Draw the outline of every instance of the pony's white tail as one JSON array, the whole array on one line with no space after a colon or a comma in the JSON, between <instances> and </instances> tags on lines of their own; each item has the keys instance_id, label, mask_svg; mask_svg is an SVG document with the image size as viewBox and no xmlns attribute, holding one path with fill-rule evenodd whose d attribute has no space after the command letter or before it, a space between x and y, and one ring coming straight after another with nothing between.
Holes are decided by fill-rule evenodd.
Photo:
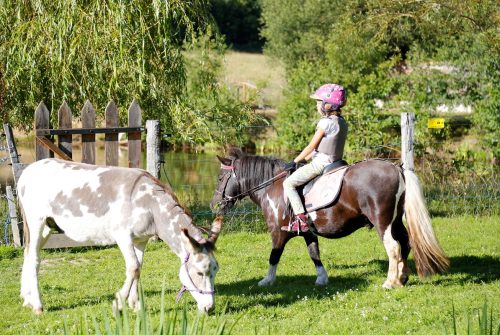
<instances>
[{"instance_id":1,"label":"pony's white tail","mask_svg":"<svg viewBox=\"0 0 500 335\"><path fill-rule=\"evenodd\" d=\"M414 254L417 272L420 277L445 272L449 267L449 261L439 244L435 236L432 226L430 216L426 207L420 184L418 178L415 173L409 170L404 170L406 190L404 207L406 219L408 225L410 241Z\"/></svg>"}]
</instances>

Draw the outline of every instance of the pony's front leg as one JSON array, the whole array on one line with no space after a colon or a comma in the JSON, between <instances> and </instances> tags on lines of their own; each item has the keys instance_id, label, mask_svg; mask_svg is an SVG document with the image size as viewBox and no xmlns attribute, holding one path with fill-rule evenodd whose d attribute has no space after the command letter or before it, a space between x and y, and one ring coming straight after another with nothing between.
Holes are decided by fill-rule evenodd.
<instances>
[{"instance_id":1,"label":"pony's front leg","mask_svg":"<svg viewBox=\"0 0 500 335\"><path fill-rule=\"evenodd\" d=\"M131 238L128 236L120 239L116 241L123 255L125 260L126 270L126 278L123 287L116 293L116 297L113 303L113 312L115 313L123 308L123 302L129 297L130 291L134 281L139 279L140 275L140 264L136 255L133 243Z\"/></svg>"},{"instance_id":2,"label":"pony's front leg","mask_svg":"<svg viewBox=\"0 0 500 335\"><path fill-rule=\"evenodd\" d=\"M307 233L303 235L306 244L308 249L309 255L313 262L314 262L317 274L317 278L314 285L323 286L328 284L328 275L320 259L319 245L317 236L316 236L311 233Z\"/></svg>"},{"instance_id":3,"label":"pony's front leg","mask_svg":"<svg viewBox=\"0 0 500 335\"><path fill-rule=\"evenodd\" d=\"M269 267L267 275L257 284L260 286L270 286L275 282L276 278L276 270L285 246L288 241L291 237L287 232L278 231L274 230L272 233L272 237L273 247L270 255L269 262Z\"/></svg>"},{"instance_id":4,"label":"pony's front leg","mask_svg":"<svg viewBox=\"0 0 500 335\"><path fill-rule=\"evenodd\" d=\"M140 307L138 296L138 286L139 278L138 278L133 281L128 299L128 304L131 309L135 311L139 311ZM144 252L146 245L148 241L146 240L147 241L134 243L134 248L137 259L139 263L139 267L142 268Z\"/></svg>"}]
</instances>

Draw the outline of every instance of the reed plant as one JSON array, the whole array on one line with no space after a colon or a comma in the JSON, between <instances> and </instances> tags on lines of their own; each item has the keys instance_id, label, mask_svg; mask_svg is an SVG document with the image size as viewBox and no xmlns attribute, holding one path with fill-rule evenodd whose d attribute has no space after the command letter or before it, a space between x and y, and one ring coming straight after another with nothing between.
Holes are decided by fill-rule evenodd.
<instances>
[{"instance_id":1,"label":"reed plant","mask_svg":"<svg viewBox=\"0 0 500 335\"><path fill-rule=\"evenodd\" d=\"M207 315L198 313L193 319L189 319L186 306L182 310L176 309L167 312L165 306L165 284L163 284L161 295L161 305L159 313L160 316L157 322L152 322L152 315L147 310L144 292L139 284L140 309L135 316L128 310L126 302L122 311L118 311L114 313L114 318L110 319L105 311L102 315L103 322L98 322L95 315L90 315L91 321L90 326L87 315L80 318L79 323L73 325L69 325L66 319L63 323L63 334L68 335L72 334L85 335L95 334L98 335L197 335L199 334L218 335L230 334L236 322L231 327L227 328L227 323L223 316L218 317L218 321L215 327L207 327L205 321Z\"/></svg>"},{"instance_id":2,"label":"reed plant","mask_svg":"<svg viewBox=\"0 0 500 335\"><path fill-rule=\"evenodd\" d=\"M444 335L457 335L461 334L474 335L489 335L500 334L500 322L494 321L493 312L493 308L488 306L487 300L485 300L482 308L476 309L470 314L467 317L467 321L466 326L463 327L463 332L459 331L460 327L458 324L457 315L454 304L452 302L452 323L451 330L449 333L447 325L444 326Z\"/></svg>"}]
</instances>

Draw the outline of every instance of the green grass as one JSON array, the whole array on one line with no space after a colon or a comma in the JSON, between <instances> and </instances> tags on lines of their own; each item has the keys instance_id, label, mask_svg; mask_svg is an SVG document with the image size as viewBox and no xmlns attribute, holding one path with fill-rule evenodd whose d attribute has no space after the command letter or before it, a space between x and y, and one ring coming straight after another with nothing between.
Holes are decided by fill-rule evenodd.
<instances>
[{"instance_id":1,"label":"green grass","mask_svg":"<svg viewBox=\"0 0 500 335\"><path fill-rule=\"evenodd\" d=\"M225 56L223 67L224 71L220 80L224 83L232 87L236 87L238 83L246 82L256 86L260 92L261 96L257 101L276 108L282 100L282 92L286 85L285 72L283 66L277 60L273 60L264 54L228 51Z\"/></svg>"},{"instance_id":2,"label":"green grass","mask_svg":"<svg viewBox=\"0 0 500 335\"><path fill-rule=\"evenodd\" d=\"M205 330L214 332L224 319L230 327L235 324L231 334L394 334L439 334L452 333L455 322L458 334L467 334L468 322L476 335L479 313L485 302L490 306L494 332L498 326L500 302L500 217L480 217L435 218L433 222L437 236L451 260L451 271L447 274L420 281L414 274L405 288L389 291L380 288L386 276L387 256L375 232L364 229L339 240L320 240L323 261L330 277L330 283L324 288L314 287L315 272L301 237L291 240L282 258L278 272L278 279L274 287L260 287L256 284L267 272L267 261L271 247L270 236L265 233L232 233L219 236L217 257L221 268L216 280L217 298L217 313L204 319ZM117 247L100 249L77 249L69 251L43 251L40 275L40 283L45 312L40 318L21 306L19 295L19 283L22 255L12 254L0 260L0 304L2 311L0 330L1 334L47 333L64 334L64 322L72 334L79 329L82 318L87 320L90 330L95 316L97 324L103 325L106 318L112 320L111 303L114 293L122 284L124 277L124 263ZM165 280L165 313L181 312L187 306L187 320L195 320L197 316L195 302L188 293L177 307L174 302L180 283L178 277L179 259L160 242L148 245L142 276L142 282L151 324L158 325L160 320L162 284ZM135 325L135 316L130 315L130 324Z\"/></svg>"}]
</instances>

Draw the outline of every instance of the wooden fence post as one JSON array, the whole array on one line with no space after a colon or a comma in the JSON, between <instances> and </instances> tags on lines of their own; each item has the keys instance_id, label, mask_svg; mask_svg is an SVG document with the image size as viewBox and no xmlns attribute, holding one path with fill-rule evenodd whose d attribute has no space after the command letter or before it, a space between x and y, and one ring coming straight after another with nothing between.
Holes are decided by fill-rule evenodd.
<instances>
[{"instance_id":1,"label":"wooden fence post","mask_svg":"<svg viewBox=\"0 0 500 335\"><path fill-rule=\"evenodd\" d=\"M12 129L10 125L6 123L2 126L4 127L4 132L6 136L6 141L9 153L13 174L14 180L15 186L22 172L27 165L20 163L19 157L15 143L13 134Z\"/></svg>"},{"instance_id":2,"label":"wooden fence post","mask_svg":"<svg viewBox=\"0 0 500 335\"><path fill-rule=\"evenodd\" d=\"M35 126L34 124L35 131L35 135L37 130L38 129L51 129L50 124L49 111L43 102L40 103L35 111ZM37 161L46 158L53 157L53 153L45 146L37 140L35 143L35 160ZM44 137L49 141L49 135Z\"/></svg>"},{"instance_id":3,"label":"wooden fence post","mask_svg":"<svg viewBox=\"0 0 500 335\"><path fill-rule=\"evenodd\" d=\"M10 222L12 230L13 238L13 242L14 246L18 247L22 246L22 227L20 227L17 215L17 210L14 195L14 191L13 193L12 188L10 185L6 187L6 194L8 203Z\"/></svg>"},{"instance_id":4,"label":"wooden fence post","mask_svg":"<svg viewBox=\"0 0 500 335\"><path fill-rule=\"evenodd\" d=\"M139 131L137 132L132 132L128 133L128 141L129 167L138 168L140 167L141 149L141 132ZM134 98L128 110L128 127L140 127L142 122L141 111L139 105Z\"/></svg>"},{"instance_id":5,"label":"wooden fence post","mask_svg":"<svg viewBox=\"0 0 500 335\"><path fill-rule=\"evenodd\" d=\"M147 136L146 140L147 150L147 171L153 175L154 177L159 178L160 174L160 166L161 168L160 159L160 122L157 120L146 120L146 128Z\"/></svg>"},{"instance_id":6,"label":"wooden fence post","mask_svg":"<svg viewBox=\"0 0 500 335\"><path fill-rule=\"evenodd\" d=\"M401 157L403 164L403 169L407 170L414 171L414 131L415 113L401 113L401 140L402 144Z\"/></svg>"},{"instance_id":7,"label":"wooden fence post","mask_svg":"<svg viewBox=\"0 0 500 335\"><path fill-rule=\"evenodd\" d=\"M72 129L72 114L71 110L65 100L58 110L58 129ZM72 158L72 134L66 135L58 135L58 147L67 157Z\"/></svg>"},{"instance_id":8,"label":"wooden fence post","mask_svg":"<svg viewBox=\"0 0 500 335\"><path fill-rule=\"evenodd\" d=\"M119 134L117 133L106 133L105 136L105 161L107 166L118 166L119 160L118 156L119 152L119 142L118 144ZM112 99L108 104L105 111L105 127L110 128L118 127L119 123L118 110L116 105Z\"/></svg>"},{"instance_id":9,"label":"wooden fence post","mask_svg":"<svg viewBox=\"0 0 500 335\"><path fill-rule=\"evenodd\" d=\"M95 137L95 133L87 133L82 135L82 162L89 164L95 164L96 156ZM87 100L81 112L82 128L95 128L95 110L89 100Z\"/></svg>"}]
</instances>

